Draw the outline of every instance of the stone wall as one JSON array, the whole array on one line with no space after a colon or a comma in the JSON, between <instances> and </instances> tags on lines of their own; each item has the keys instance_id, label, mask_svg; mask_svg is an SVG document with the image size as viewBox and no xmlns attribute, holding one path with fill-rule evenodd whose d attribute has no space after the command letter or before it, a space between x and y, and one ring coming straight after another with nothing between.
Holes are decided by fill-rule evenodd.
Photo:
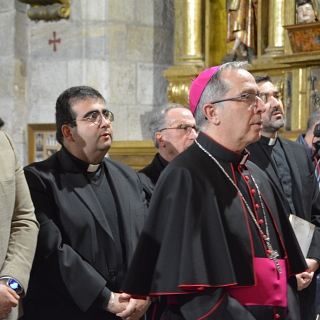
<instances>
[{"instance_id":1,"label":"stone wall","mask_svg":"<svg viewBox=\"0 0 320 320\"><path fill-rule=\"evenodd\" d=\"M55 123L54 110L55 102L60 93L69 87L79 85L88 85L97 89L105 96L108 106L115 114L114 131L114 140L149 140L148 126L151 110L167 101L166 89L167 83L161 72L173 63L173 25L174 15L173 0L71 0L71 13L69 19L50 22L41 21L35 22L26 17L29 6L16 1L0 0L0 41L1 45L0 66L0 116L7 123L3 129L11 135L16 143L24 165L27 161L27 124L46 123ZM56 44L56 51L53 43L49 44L49 40L54 40L54 32L56 40L61 40Z\"/></svg>"}]
</instances>

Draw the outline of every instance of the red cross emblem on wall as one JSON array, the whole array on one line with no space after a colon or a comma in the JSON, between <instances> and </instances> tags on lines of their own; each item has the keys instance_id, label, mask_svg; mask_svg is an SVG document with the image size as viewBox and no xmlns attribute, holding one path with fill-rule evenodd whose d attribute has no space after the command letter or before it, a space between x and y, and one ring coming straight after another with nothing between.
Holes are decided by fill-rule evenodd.
<instances>
[{"instance_id":1,"label":"red cross emblem on wall","mask_svg":"<svg viewBox=\"0 0 320 320\"><path fill-rule=\"evenodd\" d=\"M53 40L49 40L49 45L53 44L54 45L53 50L54 51L56 51L57 50L56 45L56 43L61 43L61 39L59 38L60 39L56 39L56 32L53 32Z\"/></svg>"}]
</instances>

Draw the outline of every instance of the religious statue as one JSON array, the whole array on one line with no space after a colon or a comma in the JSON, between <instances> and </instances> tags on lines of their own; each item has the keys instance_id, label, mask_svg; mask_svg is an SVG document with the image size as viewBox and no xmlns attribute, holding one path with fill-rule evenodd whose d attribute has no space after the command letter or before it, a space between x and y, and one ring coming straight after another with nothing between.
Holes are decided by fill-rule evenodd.
<instances>
[{"instance_id":1,"label":"religious statue","mask_svg":"<svg viewBox=\"0 0 320 320\"><path fill-rule=\"evenodd\" d=\"M227 0L228 23L228 27L227 42L234 41L233 49L223 58L222 62L225 62L239 60L246 60L251 61L254 57L256 53L256 44L257 36L256 38L257 26L257 12L258 0Z\"/></svg>"},{"instance_id":2,"label":"religious statue","mask_svg":"<svg viewBox=\"0 0 320 320\"><path fill-rule=\"evenodd\" d=\"M313 4L311 0L299 0L295 3L297 3L297 22L300 23L308 23L318 21L318 20L316 16L315 11L313 7Z\"/></svg>"}]
</instances>

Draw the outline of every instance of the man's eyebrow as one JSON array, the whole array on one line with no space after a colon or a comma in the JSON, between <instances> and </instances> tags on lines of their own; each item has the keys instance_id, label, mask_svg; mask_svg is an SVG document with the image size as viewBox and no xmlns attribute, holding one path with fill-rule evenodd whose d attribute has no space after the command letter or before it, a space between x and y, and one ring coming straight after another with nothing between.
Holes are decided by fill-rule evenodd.
<instances>
[{"instance_id":1,"label":"man's eyebrow","mask_svg":"<svg viewBox=\"0 0 320 320\"><path fill-rule=\"evenodd\" d=\"M271 94L280 94L280 92L276 90L276 91L262 92L258 92L261 94L268 94L266 95Z\"/></svg>"},{"instance_id":2,"label":"man's eyebrow","mask_svg":"<svg viewBox=\"0 0 320 320\"><path fill-rule=\"evenodd\" d=\"M88 117L92 114L96 112L96 113L100 113L100 110L91 110L86 113L85 114L83 117L84 118ZM107 109L103 109L102 111L101 109L101 113L103 113L107 111Z\"/></svg>"},{"instance_id":3,"label":"man's eyebrow","mask_svg":"<svg viewBox=\"0 0 320 320\"><path fill-rule=\"evenodd\" d=\"M85 114L83 117L84 118L89 117L92 113L97 112L99 111L96 110L91 110L86 113Z\"/></svg>"},{"instance_id":4,"label":"man's eyebrow","mask_svg":"<svg viewBox=\"0 0 320 320\"><path fill-rule=\"evenodd\" d=\"M259 92L259 90L255 90L254 88L246 88L238 95L249 94L254 94L257 92L255 91Z\"/></svg>"}]
</instances>

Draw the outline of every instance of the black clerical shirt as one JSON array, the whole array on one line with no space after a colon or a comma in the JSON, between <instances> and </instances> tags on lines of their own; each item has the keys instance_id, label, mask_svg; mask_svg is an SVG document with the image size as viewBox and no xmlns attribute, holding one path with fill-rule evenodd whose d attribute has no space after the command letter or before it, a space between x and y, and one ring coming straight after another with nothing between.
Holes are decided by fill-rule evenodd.
<instances>
[{"instance_id":1,"label":"black clerical shirt","mask_svg":"<svg viewBox=\"0 0 320 320\"><path fill-rule=\"evenodd\" d=\"M96 171L90 172L88 171L89 165L72 154L65 148L66 151L82 172L87 178L97 198L97 200L101 206L106 217L114 239L117 251L117 272L114 271L114 283L115 287L119 287L122 282L123 282L125 273L127 268L125 255L124 232L122 222L118 217L117 200L113 192L113 187L110 181L108 173L108 169L105 164L97 166ZM110 296L110 289L104 288L100 295L94 303L97 306L101 306L104 310L108 303Z\"/></svg>"},{"instance_id":2,"label":"black clerical shirt","mask_svg":"<svg viewBox=\"0 0 320 320\"><path fill-rule=\"evenodd\" d=\"M259 142L266 153L271 159L272 167L280 182L283 191L287 201L290 207L290 210L292 214L296 215L296 211L292 199L292 182L291 173L280 139L272 139L262 136L259 141Z\"/></svg>"}]
</instances>

